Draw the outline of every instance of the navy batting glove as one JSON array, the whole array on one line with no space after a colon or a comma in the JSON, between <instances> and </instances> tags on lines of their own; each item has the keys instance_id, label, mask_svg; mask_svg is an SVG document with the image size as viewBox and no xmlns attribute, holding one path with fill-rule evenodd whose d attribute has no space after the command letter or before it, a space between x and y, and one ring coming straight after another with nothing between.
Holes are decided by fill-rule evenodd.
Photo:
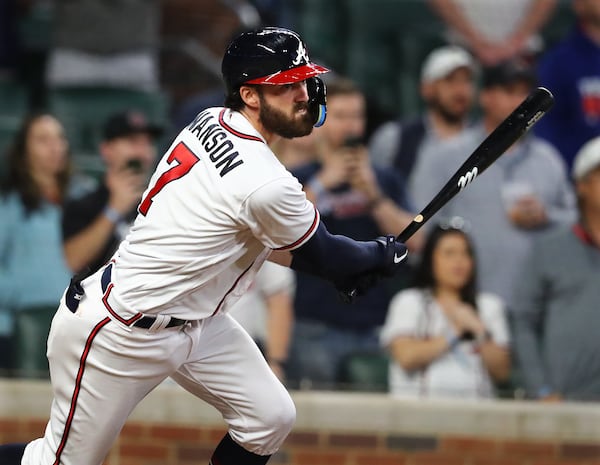
<instances>
[{"instance_id":1,"label":"navy batting glove","mask_svg":"<svg viewBox=\"0 0 600 465\"><path fill-rule=\"evenodd\" d=\"M377 270L384 276L393 276L400 268L402 263L404 262L408 255L408 249L403 243L396 241L396 237L390 235L377 238L376 241L380 244L383 249L383 259L381 267Z\"/></svg>"},{"instance_id":2,"label":"navy batting glove","mask_svg":"<svg viewBox=\"0 0 600 465\"><path fill-rule=\"evenodd\" d=\"M378 283L381 278L381 274L373 272L370 272L355 276L347 277L342 281L335 282L336 289L338 290L338 294L341 300L346 303L352 303L354 299L358 296L364 295L367 291Z\"/></svg>"},{"instance_id":3,"label":"navy batting glove","mask_svg":"<svg viewBox=\"0 0 600 465\"><path fill-rule=\"evenodd\" d=\"M340 297L346 303L352 303L357 296L363 295L371 288L377 284L382 277L387 277L391 276L397 272L408 255L408 251L405 245L397 241L393 235L379 237L375 240L382 248L383 255L382 264L377 269L368 271L357 276L347 277L343 281L335 283Z\"/></svg>"}]
</instances>

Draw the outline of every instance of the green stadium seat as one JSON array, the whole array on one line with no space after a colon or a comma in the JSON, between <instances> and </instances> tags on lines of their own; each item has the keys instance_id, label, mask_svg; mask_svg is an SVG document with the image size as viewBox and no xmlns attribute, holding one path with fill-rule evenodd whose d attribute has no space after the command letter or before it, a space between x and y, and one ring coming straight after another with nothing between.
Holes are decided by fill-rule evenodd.
<instances>
[{"instance_id":1,"label":"green stadium seat","mask_svg":"<svg viewBox=\"0 0 600 465\"><path fill-rule=\"evenodd\" d=\"M97 147L101 140L102 130L105 120L115 112L131 109L139 110L145 114L149 120L163 125L167 125L168 98L161 92L154 93L118 88L91 87L65 87L49 90L49 109L64 123L72 149L76 155L97 153Z\"/></svg>"},{"instance_id":2,"label":"green stadium seat","mask_svg":"<svg viewBox=\"0 0 600 465\"><path fill-rule=\"evenodd\" d=\"M346 5L348 17L348 30L352 31L348 38L347 63L346 73L355 80L380 109L389 115L406 116L417 112L421 104L418 90L418 86L421 63L429 51L444 42L443 36L444 26L423 0L374 0L367 2L360 0L349 0Z\"/></svg>"},{"instance_id":3,"label":"green stadium seat","mask_svg":"<svg viewBox=\"0 0 600 465\"><path fill-rule=\"evenodd\" d=\"M0 116L9 116L17 118L21 118L24 117L28 110L28 98L26 88L20 83L12 79L0 79Z\"/></svg>"},{"instance_id":4,"label":"green stadium seat","mask_svg":"<svg viewBox=\"0 0 600 465\"><path fill-rule=\"evenodd\" d=\"M56 306L41 306L24 309L21 309L15 313L15 330L14 334L16 363L15 372L16 376L24 378L49 378L49 370L46 355L46 343L52 319L56 311Z\"/></svg>"},{"instance_id":5,"label":"green stadium seat","mask_svg":"<svg viewBox=\"0 0 600 465\"><path fill-rule=\"evenodd\" d=\"M544 42L545 49L550 48L565 37L576 22L575 14L574 14L571 0L560 0L557 5L551 17L542 29L541 32Z\"/></svg>"},{"instance_id":6,"label":"green stadium seat","mask_svg":"<svg viewBox=\"0 0 600 465\"><path fill-rule=\"evenodd\" d=\"M0 177L5 174L6 166L6 151L14 138L24 118L28 111L28 97L26 88L17 81L9 79L0 79Z\"/></svg>"},{"instance_id":7,"label":"green stadium seat","mask_svg":"<svg viewBox=\"0 0 600 465\"><path fill-rule=\"evenodd\" d=\"M8 148L14 139L19 128L22 120L21 118L7 115L0 115L0 179L6 174L7 166L7 162L6 157Z\"/></svg>"},{"instance_id":8,"label":"green stadium seat","mask_svg":"<svg viewBox=\"0 0 600 465\"><path fill-rule=\"evenodd\" d=\"M388 392L388 376L389 358L384 354L377 352L356 352L346 357L341 366L340 383L344 388L353 391L384 392Z\"/></svg>"}]
</instances>

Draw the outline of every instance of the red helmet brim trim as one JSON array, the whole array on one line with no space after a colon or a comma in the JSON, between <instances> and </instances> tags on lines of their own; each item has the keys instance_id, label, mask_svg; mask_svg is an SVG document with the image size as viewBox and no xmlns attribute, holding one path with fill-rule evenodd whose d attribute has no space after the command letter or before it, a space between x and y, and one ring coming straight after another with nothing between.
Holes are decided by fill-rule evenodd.
<instances>
[{"instance_id":1,"label":"red helmet brim trim","mask_svg":"<svg viewBox=\"0 0 600 465\"><path fill-rule=\"evenodd\" d=\"M328 72L331 71L330 70L322 66L310 63L294 68L258 78L256 78L246 82L248 84L260 84L281 85L290 84L303 81L311 77Z\"/></svg>"}]
</instances>

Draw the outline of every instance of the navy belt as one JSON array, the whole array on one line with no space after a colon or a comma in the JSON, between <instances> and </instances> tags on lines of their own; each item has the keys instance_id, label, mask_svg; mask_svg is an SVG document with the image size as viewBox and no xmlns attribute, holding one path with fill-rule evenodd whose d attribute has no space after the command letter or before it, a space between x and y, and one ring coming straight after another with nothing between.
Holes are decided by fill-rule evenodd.
<instances>
[{"instance_id":1,"label":"navy belt","mask_svg":"<svg viewBox=\"0 0 600 465\"><path fill-rule=\"evenodd\" d=\"M81 281L89 276L89 272L85 274L77 275L72 278L65 295L65 302L70 311L75 313L84 294L84 291L81 285ZM111 281L112 263L105 267L101 277L101 283L102 293L105 294ZM135 321L131 326L148 329L155 323L156 319L155 317L144 315ZM185 325L190 320L185 320L173 317L171 317L165 328L175 327Z\"/></svg>"}]
</instances>

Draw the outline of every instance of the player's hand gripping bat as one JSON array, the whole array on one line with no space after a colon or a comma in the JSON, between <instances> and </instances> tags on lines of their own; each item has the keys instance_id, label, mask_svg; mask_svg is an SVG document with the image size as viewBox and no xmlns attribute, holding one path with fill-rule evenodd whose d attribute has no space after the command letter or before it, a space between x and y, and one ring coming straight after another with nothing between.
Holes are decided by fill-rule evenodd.
<instances>
[{"instance_id":1,"label":"player's hand gripping bat","mask_svg":"<svg viewBox=\"0 0 600 465\"><path fill-rule=\"evenodd\" d=\"M525 99L475 150L428 204L397 237L397 241L404 243L428 221L431 217L486 169L541 118L547 113L554 103L554 97L548 89L539 86L529 94ZM355 297L357 290L353 289L342 294L343 300L350 301Z\"/></svg>"}]
</instances>

